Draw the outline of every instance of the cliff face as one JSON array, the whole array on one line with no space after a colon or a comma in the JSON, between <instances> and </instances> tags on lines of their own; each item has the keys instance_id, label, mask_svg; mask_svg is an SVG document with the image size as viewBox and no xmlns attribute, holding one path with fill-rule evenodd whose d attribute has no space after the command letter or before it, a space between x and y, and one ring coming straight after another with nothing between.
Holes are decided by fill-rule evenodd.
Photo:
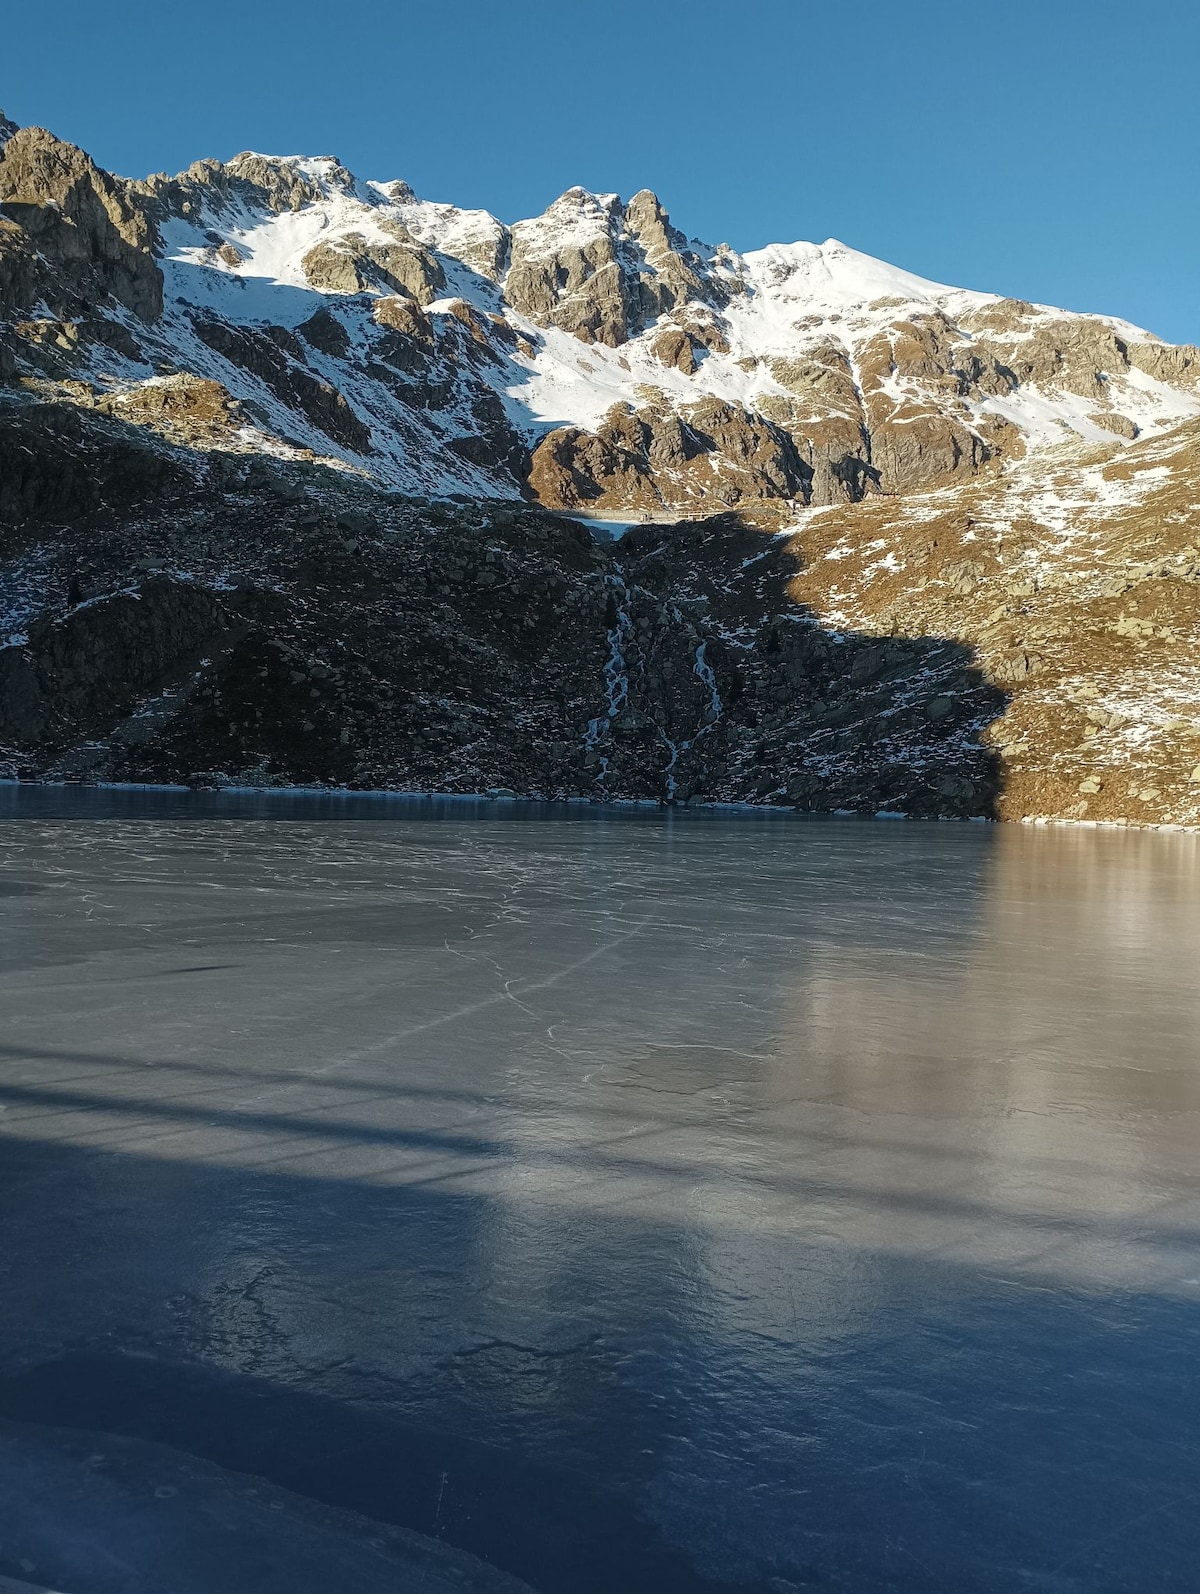
<instances>
[{"instance_id":1,"label":"cliff face","mask_svg":"<svg viewBox=\"0 0 1200 1594\"><path fill-rule=\"evenodd\" d=\"M332 159L282 160L248 154L135 184L108 175L71 145L0 122L0 769L121 779L196 779L768 802L869 811L1200 822L1200 691L1191 671L1198 630L1200 356L1106 317L1080 316L927 283L834 243L778 246L746 256L683 238L650 192L626 202L571 189L540 218L516 224L419 200L404 183L363 184ZM640 523L615 543L586 529L586 517Z\"/></svg>"}]
</instances>

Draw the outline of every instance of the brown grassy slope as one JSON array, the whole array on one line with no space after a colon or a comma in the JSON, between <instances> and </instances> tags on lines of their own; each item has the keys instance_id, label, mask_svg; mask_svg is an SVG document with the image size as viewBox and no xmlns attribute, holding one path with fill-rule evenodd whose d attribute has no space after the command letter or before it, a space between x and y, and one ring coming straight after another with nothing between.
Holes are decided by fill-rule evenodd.
<instances>
[{"instance_id":1,"label":"brown grassy slope","mask_svg":"<svg viewBox=\"0 0 1200 1594\"><path fill-rule=\"evenodd\" d=\"M954 488L906 498L885 498L809 514L794 538L804 566L791 591L828 623L894 636L943 636L972 644L986 677L1010 694L1008 710L984 733L1002 761L1003 787L997 814L1006 820L1045 816L1138 823L1200 824L1200 421L1124 448L1071 442Z\"/></svg>"}]
</instances>

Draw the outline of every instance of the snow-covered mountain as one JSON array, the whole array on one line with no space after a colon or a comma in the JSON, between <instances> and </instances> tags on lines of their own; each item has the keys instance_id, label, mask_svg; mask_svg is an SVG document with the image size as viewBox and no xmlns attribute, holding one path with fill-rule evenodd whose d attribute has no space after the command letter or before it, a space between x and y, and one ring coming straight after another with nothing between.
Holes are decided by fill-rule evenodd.
<instances>
[{"instance_id":1,"label":"snow-covered mountain","mask_svg":"<svg viewBox=\"0 0 1200 1594\"><path fill-rule=\"evenodd\" d=\"M1200 356L1111 317L1075 314L929 282L830 240L740 253L682 237L656 197L567 192L540 217L514 223L418 198L403 181L361 182L331 158L243 156L133 183L102 171L71 145L0 119L0 772L469 791L495 786L558 796L757 801L807 808L1200 825ZM580 527L586 520L639 525L613 543Z\"/></svg>"},{"instance_id":2,"label":"snow-covered mountain","mask_svg":"<svg viewBox=\"0 0 1200 1594\"><path fill-rule=\"evenodd\" d=\"M224 164L201 160L179 176L126 185L82 165L75 185L106 182L133 219L123 231L161 277L161 310L115 289L90 325L33 283L9 341L22 370L54 377L67 366L104 404L185 415L188 400L146 391L184 375L215 380L233 401L225 425L227 447L306 451L409 494L530 495L546 505L611 519L650 519L730 508L782 525L800 508L926 488L1075 436L1092 441L1135 438L1200 413L1200 358L1113 317L1078 315L929 282L836 242L780 244L745 254L683 238L649 191L628 200L571 189L539 217L508 226L487 213L419 200L403 181L361 182L333 159L245 155ZM62 168L86 159L36 129L13 133L0 166L0 194L9 218L52 195Z\"/></svg>"}]
</instances>

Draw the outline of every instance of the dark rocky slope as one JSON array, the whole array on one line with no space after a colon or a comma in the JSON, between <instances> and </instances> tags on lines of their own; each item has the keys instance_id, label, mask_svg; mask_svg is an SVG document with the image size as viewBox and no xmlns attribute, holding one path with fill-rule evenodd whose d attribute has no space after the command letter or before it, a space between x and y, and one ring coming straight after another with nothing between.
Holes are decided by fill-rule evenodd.
<instances>
[{"instance_id":1,"label":"dark rocky slope","mask_svg":"<svg viewBox=\"0 0 1200 1594\"><path fill-rule=\"evenodd\" d=\"M19 777L343 786L451 791L507 790L557 797L743 801L965 815L991 812L996 777L976 737L1001 702L971 666L968 649L933 639L875 639L823 629L787 591L798 569L795 549L730 517L641 529L617 544L598 541L579 523L509 501L437 505L388 497L324 468L181 449L115 418L16 400L0 406L6 607L24 612L21 636L0 652L0 769Z\"/></svg>"}]
</instances>

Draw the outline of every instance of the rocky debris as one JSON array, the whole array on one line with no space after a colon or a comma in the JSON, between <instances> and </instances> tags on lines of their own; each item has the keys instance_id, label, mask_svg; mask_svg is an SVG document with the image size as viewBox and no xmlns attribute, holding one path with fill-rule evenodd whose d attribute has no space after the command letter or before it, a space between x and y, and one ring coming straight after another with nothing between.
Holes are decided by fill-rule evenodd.
<instances>
[{"instance_id":1,"label":"rocky debris","mask_svg":"<svg viewBox=\"0 0 1200 1594\"><path fill-rule=\"evenodd\" d=\"M1 377L28 376L49 378L58 383L64 392L76 393L82 390L76 379L81 368L85 368L98 347L116 352L129 360L144 363L141 347L125 324L95 314L73 319L60 320L48 317L13 318L7 328L0 327Z\"/></svg>"},{"instance_id":2,"label":"rocky debris","mask_svg":"<svg viewBox=\"0 0 1200 1594\"><path fill-rule=\"evenodd\" d=\"M0 527L4 528L3 548L6 553L20 549L23 529L81 524L93 513L124 514L154 506L155 512L171 514L196 491L196 461L150 447L145 434L136 426L90 414L74 406L60 403L36 403L17 400L0 405Z\"/></svg>"},{"instance_id":3,"label":"rocky debris","mask_svg":"<svg viewBox=\"0 0 1200 1594\"><path fill-rule=\"evenodd\" d=\"M186 373L178 373L170 377L155 379L118 394L104 396L96 401L96 408L128 422L150 426L177 441L192 445L211 446L225 441L231 431L245 423L241 408L221 383Z\"/></svg>"},{"instance_id":4,"label":"rocky debris","mask_svg":"<svg viewBox=\"0 0 1200 1594\"><path fill-rule=\"evenodd\" d=\"M0 740L56 749L74 740L103 734L132 712L141 698L177 679L202 642L209 642L232 622L215 594L193 585L156 576L110 596L92 599L59 616L41 618L30 626L25 644L0 648Z\"/></svg>"},{"instance_id":5,"label":"rocky debris","mask_svg":"<svg viewBox=\"0 0 1200 1594\"><path fill-rule=\"evenodd\" d=\"M67 314L79 304L111 298L148 323L157 319L163 310L163 277L152 252L158 243L154 225L134 187L99 169L84 152L37 127L15 129L0 146L0 213L7 224L0 236L0 254L15 254L15 264L0 263L0 310L31 308L36 294Z\"/></svg>"}]
</instances>

